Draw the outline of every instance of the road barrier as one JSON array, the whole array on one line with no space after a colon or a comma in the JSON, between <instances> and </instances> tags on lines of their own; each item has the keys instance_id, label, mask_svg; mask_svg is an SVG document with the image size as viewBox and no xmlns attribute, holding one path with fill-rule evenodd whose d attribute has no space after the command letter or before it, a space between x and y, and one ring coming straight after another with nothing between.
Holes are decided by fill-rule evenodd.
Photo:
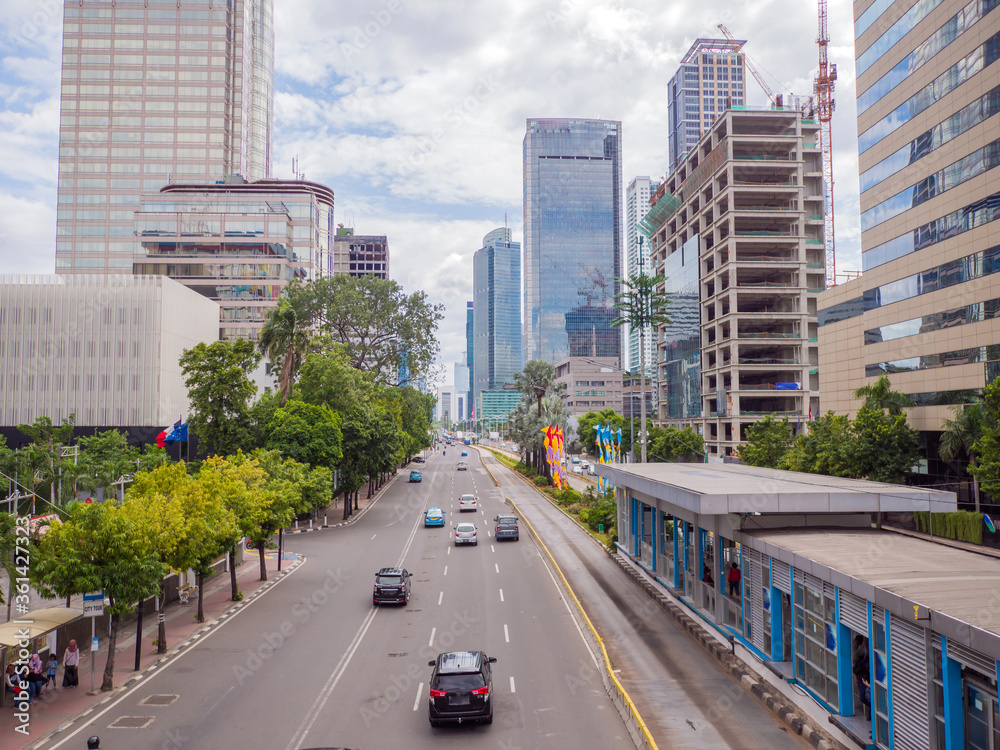
<instances>
[{"instance_id":1,"label":"road barrier","mask_svg":"<svg viewBox=\"0 0 1000 750\"><path fill-rule=\"evenodd\" d=\"M605 688L616 707L636 747L642 750L657 750L659 749L634 703L615 675L613 666L600 636L552 554L531 524L511 498L505 498L521 519L547 556L563 585L575 604L587 627L581 630L588 641L593 652L601 654L598 664ZM484 461L483 465L498 488L500 483Z\"/></svg>"}]
</instances>

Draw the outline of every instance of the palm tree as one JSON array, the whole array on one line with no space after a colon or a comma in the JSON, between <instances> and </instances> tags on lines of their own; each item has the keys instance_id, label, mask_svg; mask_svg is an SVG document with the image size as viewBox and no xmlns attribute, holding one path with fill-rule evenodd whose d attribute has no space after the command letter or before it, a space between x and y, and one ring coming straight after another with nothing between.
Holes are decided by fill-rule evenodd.
<instances>
[{"instance_id":1,"label":"palm tree","mask_svg":"<svg viewBox=\"0 0 1000 750\"><path fill-rule=\"evenodd\" d=\"M955 415L954 419L947 419L942 423L943 431L939 443L940 456L947 461L954 460L963 453L969 456L969 468L975 468L977 459L974 447L982 434L984 417L981 398L970 404L956 404L952 408ZM973 474L974 499L976 512L980 512L979 481Z\"/></svg>"},{"instance_id":2,"label":"palm tree","mask_svg":"<svg viewBox=\"0 0 1000 750\"><path fill-rule=\"evenodd\" d=\"M276 308L270 312L260 334L258 345L259 351L273 364L282 363L278 381L281 407L285 406L291 391L293 381L302 361L309 339L308 331L301 326L294 308L287 300L283 299Z\"/></svg>"},{"instance_id":3,"label":"palm tree","mask_svg":"<svg viewBox=\"0 0 1000 750\"><path fill-rule=\"evenodd\" d=\"M641 462L645 463L647 459L646 400L645 336L648 329L657 329L672 322L666 311L670 303L671 295L660 290L665 281L664 275L649 276L643 272L618 281L624 291L616 295L615 309L620 315L610 322L615 328L628 323L630 329L638 329L640 337L640 364L641 382L640 393L641 415Z\"/></svg>"},{"instance_id":4,"label":"palm tree","mask_svg":"<svg viewBox=\"0 0 1000 750\"><path fill-rule=\"evenodd\" d=\"M890 415L897 416L903 414L903 408L914 406L913 401L908 395L891 389L891 384L887 375L883 373L874 382L856 389L853 393L854 399L864 399L864 405L888 411Z\"/></svg>"},{"instance_id":5,"label":"palm tree","mask_svg":"<svg viewBox=\"0 0 1000 750\"><path fill-rule=\"evenodd\" d=\"M537 419L540 424L543 413L542 408L542 401L546 394L554 395L560 393L564 386L555 382L556 378L555 368L552 364L540 359L534 359L526 363L522 371L514 374L514 386L526 396L537 401ZM541 439L536 434L532 439L522 442L522 447L526 452L529 445L536 447L535 468L541 473L547 475L546 466L541 454ZM532 421L524 414L527 423ZM524 434L524 438L530 437Z\"/></svg>"}]
</instances>

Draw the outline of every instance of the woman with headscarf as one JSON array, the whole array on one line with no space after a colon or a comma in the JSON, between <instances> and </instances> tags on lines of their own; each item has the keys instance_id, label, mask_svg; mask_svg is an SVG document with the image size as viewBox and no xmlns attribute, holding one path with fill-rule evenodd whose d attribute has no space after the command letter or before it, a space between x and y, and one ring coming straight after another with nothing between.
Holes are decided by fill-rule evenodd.
<instances>
[{"instance_id":1,"label":"woman with headscarf","mask_svg":"<svg viewBox=\"0 0 1000 750\"><path fill-rule=\"evenodd\" d=\"M30 656L28 664L28 673L26 678L29 683L29 688L34 697L40 697L45 680L43 663L38 654L35 653Z\"/></svg>"},{"instance_id":2,"label":"woman with headscarf","mask_svg":"<svg viewBox=\"0 0 1000 750\"><path fill-rule=\"evenodd\" d=\"M75 640L70 640L67 648L64 653L63 662L64 669L63 686L65 688L78 686L78 668L80 653Z\"/></svg>"}]
</instances>

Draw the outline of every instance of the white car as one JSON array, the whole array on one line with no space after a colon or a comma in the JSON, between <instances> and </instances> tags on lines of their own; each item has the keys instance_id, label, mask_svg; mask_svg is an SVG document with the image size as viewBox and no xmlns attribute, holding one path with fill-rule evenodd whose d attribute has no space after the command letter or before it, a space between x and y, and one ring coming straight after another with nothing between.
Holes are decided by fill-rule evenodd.
<instances>
[{"instance_id":1,"label":"white car","mask_svg":"<svg viewBox=\"0 0 1000 750\"><path fill-rule=\"evenodd\" d=\"M457 470L461 471L463 470L467 470L467 463L464 461L460 461L457 466Z\"/></svg>"},{"instance_id":2,"label":"white car","mask_svg":"<svg viewBox=\"0 0 1000 750\"><path fill-rule=\"evenodd\" d=\"M582 467L580 464L576 463L572 465L572 472L575 474L582 475L583 471Z\"/></svg>"},{"instance_id":3,"label":"white car","mask_svg":"<svg viewBox=\"0 0 1000 750\"><path fill-rule=\"evenodd\" d=\"M459 523L455 528L455 542L456 546L460 544L468 544L477 545L478 543L476 526L471 523Z\"/></svg>"},{"instance_id":4,"label":"white car","mask_svg":"<svg viewBox=\"0 0 1000 750\"><path fill-rule=\"evenodd\" d=\"M478 508L478 498L471 494L463 494L459 499L459 512L470 511L475 512Z\"/></svg>"}]
</instances>

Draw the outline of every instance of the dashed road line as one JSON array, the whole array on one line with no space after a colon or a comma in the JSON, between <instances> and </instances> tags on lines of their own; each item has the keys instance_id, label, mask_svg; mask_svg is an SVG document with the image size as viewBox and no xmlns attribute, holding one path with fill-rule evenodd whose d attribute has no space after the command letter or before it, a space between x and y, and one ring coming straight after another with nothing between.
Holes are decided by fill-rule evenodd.
<instances>
[{"instance_id":1,"label":"dashed road line","mask_svg":"<svg viewBox=\"0 0 1000 750\"><path fill-rule=\"evenodd\" d=\"M439 607L442 603L443 597L443 591L442 591L440 592L439 593L438 605Z\"/></svg>"},{"instance_id":2,"label":"dashed road line","mask_svg":"<svg viewBox=\"0 0 1000 750\"><path fill-rule=\"evenodd\" d=\"M430 648L433 644L434 639L436 632L436 628L435 626L432 630L428 645Z\"/></svg>"},{"instance_id":3,"label":"dashed road line","mask_svg":"<svg viewBox=\"0 0 1000 750\"><path fill-rule=\"evenodd\" d=\"M413 711L417 711L419 704L423 688L424 683L421 682L418 686L414 703L413 707Z\"/></svg>"},{"instance_id":4,"label":"dashed road line","mask_svg":"<svg viewBox=\"0 0 1000 750\"><path fill-rule=\"evenodd\" d=\"M502 587L499 591L500 597L500 601L502 602L506 601L504 599L504 595Z\"/></svg>"},{"instance_id":5,"label":"dashed road line","mask_svg":"<svg viewBox=\"0 0 1000 750\"><path fill-rule=\"evenodd\" d=\"M508 643L510 642L509 635L508 626L505 622L504 626L504 630L505 642Z\"/></svg>"},{"instance_id":6,"label":"dashed road line","mask_svg":"<svg viewBox=\"0 0 1000 750\"><path fill-rule=\"evenodd\" d=\"M511 693L515 693L516 692L514 678L511 674L510 679L510 687Z\"/></svg>"},{"instance_id":7,"label":"dashed road line","mask_svg":"<svg viewBox=\"0 0 1000 750\"><path fill-rule=\"evenodd\" d=\"M499 572L499 568L498 564L495 564L495 569L498 574Z\"/></svg>"},{"instance_id":8,"label":"dashed road line","mask_svg":"<svg viewBox=\"0 0 1000 750\"><path fill-rule=\"evenodd\" d=\"M444 569L443 575L446 576L447 576L448 568L448 566L445 566Z\"/></svg>"}]
</instances>

